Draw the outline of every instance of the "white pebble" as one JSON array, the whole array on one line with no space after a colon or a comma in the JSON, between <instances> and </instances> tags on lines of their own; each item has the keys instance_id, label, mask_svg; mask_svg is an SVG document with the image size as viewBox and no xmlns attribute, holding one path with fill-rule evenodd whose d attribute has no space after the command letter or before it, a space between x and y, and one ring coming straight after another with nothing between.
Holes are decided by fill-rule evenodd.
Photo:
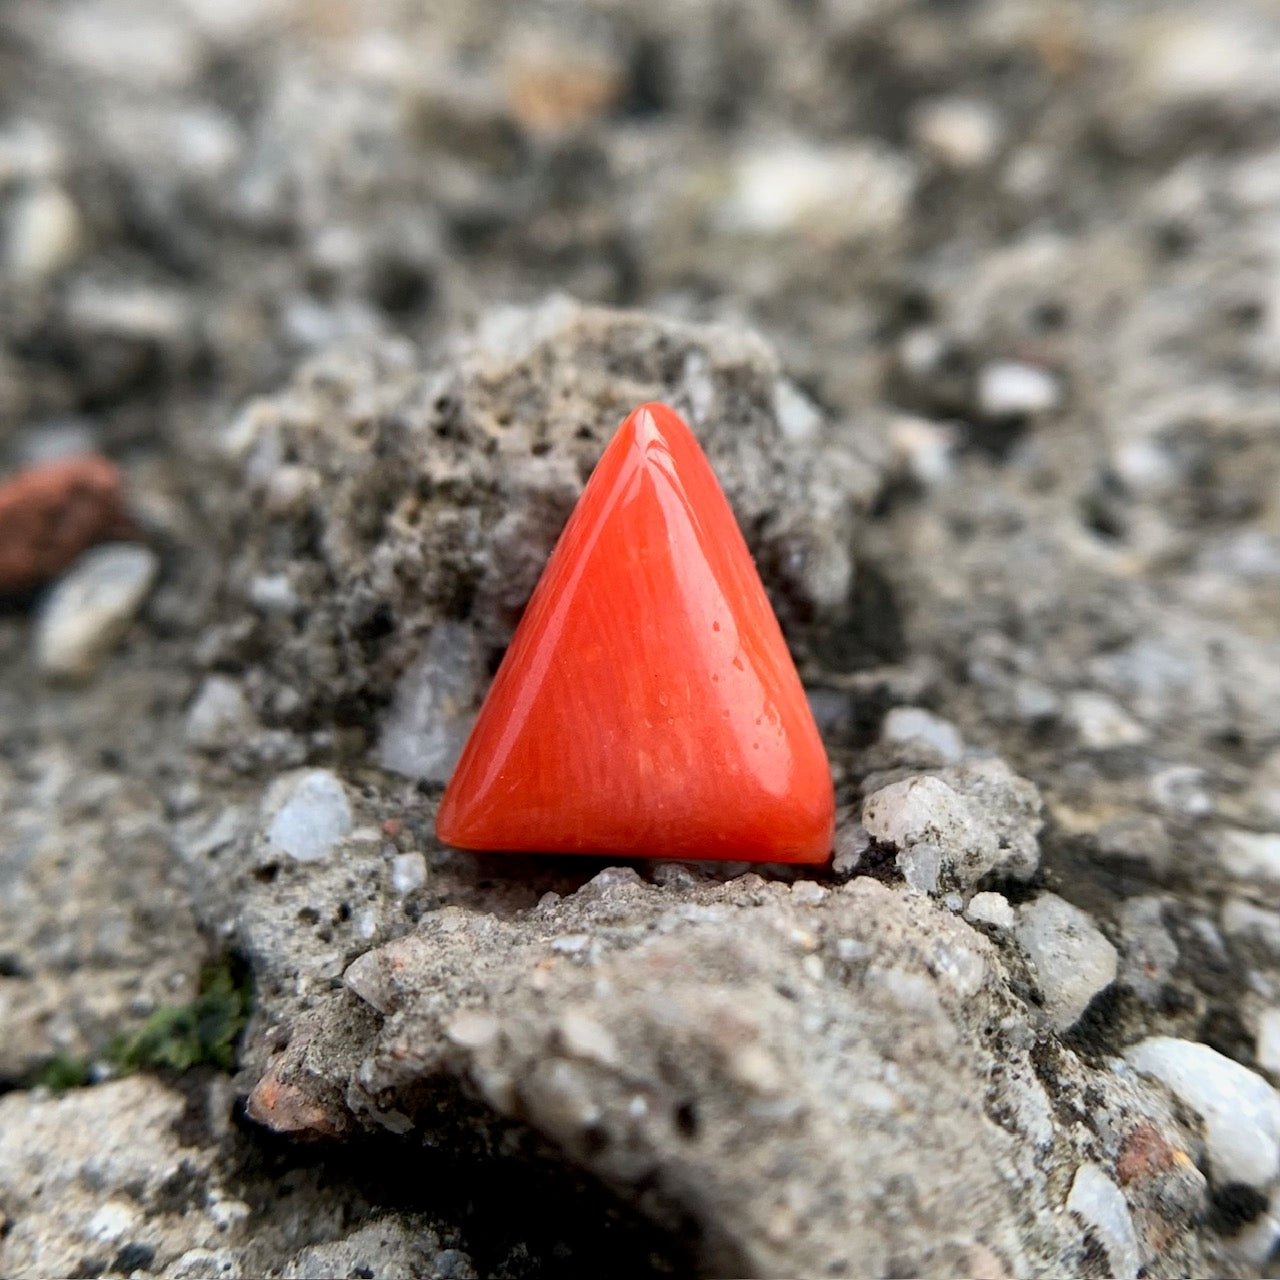
<instances>
[{"instance_id":1,"label":"white pebble","mask_svg":"<svg viewBox=\"0 0 1280 1280\"><path fill-rule=\"evenodd\" d=\"M129 1203L113 1199L102 1205L94 1214L86 1225L85 1232L88 1238L106 1244L114 1243L136 1227L141 1217L137 1208Z\"/></svg>"},{"instance_id":2,"label":"white pebble","mask_svg":"<svg viewBox=\"0 0 1280 1280\"><path fill-rule=\"evenodd\" d=\"M913 111L911 121L913 134L920 145L947 166L957 170L969 170L984 167L993 160L1001 144L1003 129L999 117L989 105L978 100L958 97L942 97L923 102Z\"/></svg>"},{"instance_id":3,"label":"white pebble","mask_svg":"<svg viewBox=\"0 0 1280 1280\"><path fill-rule=\"evenodd\" d=\"M1225 871L1238 879L1280 884L1280 833L1258 833L1236 829L1228 829L1222 832L1219 841L1219 856Z\"/></svg>"},{"instance_id":4,"label":"white pebble","mask_svg":"<svg viewBox=\"0 0 1280 1280\"><path fill-rule=\"evenodd\" d=\"M942 851L937 845L929 842L921 842L899 851L895 861L909 887L921 893L936 894L939 888L939 880L942 869Z\"/></svg>"},{"instance_id":5,"label":"white pebble","mask_svg":"<svg viewBox=\"0 0 1280 1280\"><path fill-rule=\"evenodd\" d=\"M458 623L441 623L433 629L421 659L405 672L398 684L392 706L382 726L376 755L380 767L405 776L444 783L449 777L470 731L480 676L474 637L470 629Z\"/></svg>"},{"instance_id":6,"label":"white pebble","mask_svg":"<svg viewBox=\"0 0 1280 1280\"><path fill-rule=\"evenodd\" d=\"M616 1066L620 1060L619 1050L613 1035L583 1009L570 1008L561 1016L558 1029L561 1042L565 1052L570 1056L608 1067Z\"/></svg>"},{"instance_id":7,"label":"white pebble","mask_svg":"<svg viewBox=\"0 0 1280 1280\"><path fill-rule=\"evenodd\" d=\"M237 1251L230 1249L193 1248L185 1252L174 1261L165 1273L169 1280L239 1280L243 1275Z\"/></svg>"},{"instance_id":8,"label":"white pebble","mask_svg":"<svg viewBox=\"0 0 1280 1280\"><path fill-rule=\"evenodd\" d=\"M1004 930L1013 930L1016 918L1013 907L1003 895L995 892L984 892L974 895L964 913L966 918L972 923Z\"/></svg>"},{"instance_id":9,"label":"white pebble","mask_svg":"<svg viewBox=\"0 0 1280 1280\"><path fill-rule=\"evenodd\" d=\"M955 763L963 757L965 748L960 733L952 723L921 708L913 707L895 707L887 713L881 729L881 741L894 744L921 742L930 747L944 762Z\"/></svg>"},{"instance_id":10,"label":"white pebble","mask_svg":"<svg viewBox=\"0 0 1280 1280\"><path fill-rule=\"evenodd\" d=\"M1047 893L1019 908L1016 935L1018 943L1036 968L1045 1000L1045 1010L1059 1031L1065 1031L1077 1022L1095 996L1115 982L1118 970L1118 953L1087 914L1056 895Z\"/></svg>"},{"instance_id":11,"label":"white pebble","mask_svg":"<svg viewBox=\"0 0 1280 1280\"><path fill-rule=\"evenodd\" d=\"M326 859L335 845L352 830L352 813L342 784L330 771L312 770L287 780L284 787L285 797L271 820L266 837L269 842L299 862L315 862Z\"/></svg>"},{"instance_id":12,"label":"white pebble","mask_svg":"<svg viewBox=\"0 0 1280 1280\"><path fill-rule=\"evenodd\" d=\"M1277 1274L1274 1266L1267 1267L1280 1240L1280 1219L1275 1211L1269 1210L1260 1214L1231 1236L1230 1245L1232 1254L1243 1259L1259 1270L1262 1275L1271 1277Z\"/></svg>"},{"instance_id":13,"label":"white pebble","mask_svg":"<svg viewBox=\"0 0 1280 1280\"><path fill-rule=\"evenodd\" d=\"M264 613L283 615L290 615L298 609L300 601L286 573L257 575L249 582L248 599L254 607Z\"/></svg>"},{"instance_id":14,"label":"white pebble","mask_svg":"<svg viewBox=\"0 0 1280 1280\"><path fill-rule=\"evenodd\" d=\"M411 893L426 883L427 869L424 856L419 852L408 852L393 857L391 861L391 884L395 893L403 895Z\"/></svg>"},{"instance_id":15,"label":"white pebble","mask_svg":"<svg viewBox=\"0 0 1280 1280\"><path fill-rule=\"evenodd\" d=\"M7 267L11 278L26 283L38 282L56 274L72 263L80 253L84 239L82 218L76 205L61 187L53 183L42 183L19 198L14 205L10 218L7 243Z\"/></svg>"},{"instance_id":16,"label":"white pebble","mask_svg":"<svg viewBox=\"0 0 1280 1280\"><path fill-rule=\"evenodd\" d=\"M1280 1007L1272 1007L1264 1010L1259 1017L1255 1052L1258 1063L1265 1070L1275 1075L1280 1074Z\"/></svg>"},{"instance_id":17,"label":"white pebble","mask_svg":"<svg viewBox=\"0 0 1280 1280\"><path fill-rule=\"evenodd\" d=\"M1057 378L1037 366L1011 361L997 361L984 366L978 375L977 398L980 411L987 417L1011 417L1046 413L1058 407L1061 399L1061 390Z\"/></svg>"},{"instance_id":18,"label":"white pebble","mask_svg":"<svg viewBox=\"0 0 1280 1280\"><path fill-rule=\"evenodd\" d=\"M954 474L954 456L958 441L957 432L953 427L910 416L901 416L894 421L889 430L889 444L897 461L916 482L926 487L934 487L945 483ZM904 353L904 362L924 353Z\"/></svg>"},{"instance_id":19,"label":"white pebble","mask_svg":"<svg viewBox=\"0 0 1280 1280\"><path fill-rule=\"evenodd\" d=\"M773 144L754 144L737 159L731 178L731 194L720 210L720 224L728 231L772 235L801 231L840 238L874 236L895 230L901 225L915 181L914 169L906 159L883 148L867 146L815 147L806 142L783 140Z\"/></svg>"},{"instance_id":20,"label":"white pebble","mask_svg":"<svg viewBox=\"0 0 1280 1280\"><path fill-rule=\"evenodd\" d=\"M815 905L823 901L827 895L827 890L820 884L815 881L803 880L794 883L791 888L791 896L793 901L806 905Z\"/></svg>"},{"instance_id":21,"label":"white pebble","mask_svg":"<svg viewBox=\"0 0 1280 1280\"><path fill-rule=\"evenodd\" d=\"M156 555L146 547L129 544L110 544L93 549L83 555L46 597L36 623L35 644L37 664L43 673L55 678L86 679L93 675L109 651L121 639L149 592L159 569Z\"/></svg>"},{"instance_id":22,"label":"white pebble","mask_svg":"<svg viewBox=\"0 0 1280 1280\"><path fill-rule=\"evenodd\" d=\"M782 436L790 443L802 443L815 435L821 424L821 414L815 405L788 379L780 379L775 383L774 396L774 411Z\"/></svg>"},{"instance_id":23,"label":"white pebble","mask_svg":"<svg viewBox=\"0 0 1280 1280\"><path fill-rule=\"evenodd\" d=\"M187 742L197 748L210 751L224 750L243 742L255 728L254 716L237 682L227 677L215 674L205 678L187 713L185 735Z\"/></svg>"},{"instance_id":24,"label":"white pebble","mask_svg":"<svg viewBox=\"0 0 1280 1280\"><path fill-rule=\"evenodd\" d=\"M1108 1274L1119 1280L1134 1280L1142 1263L1134 1225L1124 1195L1098 1165L1087 1162L1077 1170L1067 1202L1067 1208L1093 1230L1107 1252L1111 1267Z\"/></svg>"},{"instance_id":25,"label":"white pebble","mask_svg":"<svg viewBox=\"0 0 1280 1280\"><path fill-rule=\"evenodd\" d=\"M940 851L940 870L947 869L963 884L973 884L994 865L1001 851L992 828L977 814L967 799L938 778L922 775L888 785L866 798L863 808L863 825L875 840L894 845L900 853L922 844L936 846ZM928 853L918 873L928 876Z\"/></svg>"},{"instance_id":26,"label":"white pebble","mask_svg":"<svg viewBox=\"0 0 1280 1280\"><path fill-rule=\"evenodd\" d=\"M1162 769L1151 777L1149 785L1152 797L1163 809L1188 817L1205 817L1213 811L1214 801L1207 788L1207 776L1203 770L1190 765L1178 765Z\"/></svg>"},{"instance_id":27,"label":"white pebble","mask_svg":"<svg viewBox=\"0 0 1280 1280\"><path fill-rule=\"evenodd\" d=\"M1186 1106L1200 1114L1204 1123L1209 1171L1217 1184L1242 1183L1265 1190L1280 1171L1280 1099L1270 1084L1260 1076L1203 1044L1158 1035L1140 1042L1124 1055L1136 1070L1158 1079Z\"/></svg>"},{"instance_id":28,"label":"white pebble","mask_svg":"<svg viewBox=\"0 0 1280 1280\"><path fill-rule=\"evenodd\" d=\"M1280 912L1259 907L1243 899L1232 897L1223 904L1221 919L1223 933L1229 937L1243 939L1261 946L1275 956L1280 956Z\"/></svg>"},{"instance_id":29,"label":"white pebble","mask_svg":"<svg viewBox=\"0 0 1280 1280\"><path fill-rule=\"evenodd\" d=\"M858 824L846 825L839 826L835 837L832 869L838 875L849 876L855 871L863 856L871 847L871 836L864 827Z\"/></svg>"},{"instance_id":30,"label":"white pebble","mask_svg":"<svg viewBox=\"0 0 1280 1280\"><path fill-rule=\"evenodd\" d=\"M1104 694L1091 691L1077 691L1068 696L1065 707L1066 718L1076 732L1084 746L1097 750L1106 750L1142 743L1147 737L1147 731L1123 709L1115 700Z\"/></svg>"}]
</instances>

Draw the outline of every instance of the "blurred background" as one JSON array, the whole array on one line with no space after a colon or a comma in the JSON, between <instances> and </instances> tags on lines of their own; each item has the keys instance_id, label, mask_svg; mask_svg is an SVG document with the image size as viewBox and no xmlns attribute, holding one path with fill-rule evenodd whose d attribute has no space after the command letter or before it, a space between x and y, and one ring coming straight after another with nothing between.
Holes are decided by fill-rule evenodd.
<instances>
[{"instance_id":1,"label":"blurred background","mask_svg":"<svg viewBox=\"0 0 1280 1280\"><path fill-rule=\"evenodd\" d=\"M1257 388L1274 374L1277 16L1270 3L1125 4L979 0L750 0L746 3L266 3L258 1L10 3L4 9L0 185L5 217L3 418L8 449L21 427L93 409L112 447L164 435L166 395L237 397L276 385L300 354L345 335L388 329L423 339L492 302L566 292L580 299L756 324L780 346L788 368L821 403L846 413L883 401L914 414L961 421L963 441L999 451L1012 443L1000 417L1065 410L1093 425L1098 465L1132 473L1157 430L1134 420L1197 416L1252 374ZM1160 409L1172 382L1199 398L1180 409Z\"/></svg>"}]
</instances>

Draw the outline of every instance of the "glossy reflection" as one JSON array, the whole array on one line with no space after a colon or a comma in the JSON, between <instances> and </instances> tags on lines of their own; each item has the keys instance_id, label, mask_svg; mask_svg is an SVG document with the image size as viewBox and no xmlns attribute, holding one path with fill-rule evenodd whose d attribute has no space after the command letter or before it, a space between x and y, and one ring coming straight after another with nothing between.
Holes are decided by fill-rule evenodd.
<instances>
[{"instance_id":1,"label":"glossy reflection","mask_svg":"<svg viewBox=\"0 0 1280 1280\"><path fill-rule=\"evenodd\" d=\"M471 849L766 861L822 862L832 846L833 796L828 764L798 676L741 534L702 450L677 413L652 403L630 414L605 452L562 534L503 661L440 808L436 830L444 842Z\"/></svg>"}]
</instances>

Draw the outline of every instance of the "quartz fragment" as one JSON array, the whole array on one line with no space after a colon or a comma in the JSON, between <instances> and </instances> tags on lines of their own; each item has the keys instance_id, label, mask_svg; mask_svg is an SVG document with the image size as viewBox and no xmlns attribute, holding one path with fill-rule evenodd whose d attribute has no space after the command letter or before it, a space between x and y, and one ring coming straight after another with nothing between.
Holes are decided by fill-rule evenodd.
<instances>
[{"instance_id":1,"label":"quartz fragment","mask_svg":"<svg viewBox=\"0 0 1280 1280\"><path fill-rule=\"evenodd\" d=\"M71 681L91 678L110 650L124 634L151 588L159 568L157 557L146 547L127 544L109 544L86 553L45 599L37 619L35 641L37 664L46 675Z\"/></svg>"},{"instance_id":2,"label":"quartz fragment","mask_svg":"<svg viewBox=\"0 0 1280 1280\"><path fill-rule=\"evenodd\" d=\"M329 771L315 770L286 779L283 786L277 785L268 801L268 809L273 799L278 805L266 831L267 841L300 862L317 862L326 859L334 847L352 829L352 812L341 782Z\"/></svg>"},{"instance_id":3,"label":"quartz fragment","mask_svg":"<svg viewBox=\"0 0 1280 1280\"><path fill-rule=\"evenodd\" d=\"M1087 1163L1077 1170L1067 1202L1067 1208L1096 1232L1106 1250L1111 1263L1110 1275L1120 1280L1135 1280L1141 1264L1141 1256L1132 1217L1123 1193L1097 1164Z\"/></svg>"},{"instance_id":4,"label":"quartz fragment","mask_svg":"<svg viewBox=\"0 0 1280 1280\"><path fill-rule=\"evenodd\" d=\"M1035 966L1045 999L1045 1010L1059 1031L1065 1031L1077 1022L1094 997L1115 981L1118 969L1117 951L1086 914L1058 896L1046 893L1019 908L1016 935L1019 945Z\"/></svg>"}]
</instances>

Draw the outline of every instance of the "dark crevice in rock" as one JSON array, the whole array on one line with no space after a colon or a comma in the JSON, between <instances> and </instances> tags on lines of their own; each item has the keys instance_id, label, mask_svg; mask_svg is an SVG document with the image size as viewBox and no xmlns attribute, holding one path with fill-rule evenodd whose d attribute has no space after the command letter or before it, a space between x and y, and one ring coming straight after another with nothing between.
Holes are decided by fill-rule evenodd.
<instances>
[{"instance_id":1,"label":"dark crevice in rock","mask_svg":"<svg viewBox=\"0 0 1280 1280\"><path fill-rule=\"evenodd\" d=\"M479 1276L523 1280L545 1277L694 1277L705 1273L697 1260L701 1252L696 1230L688 1222L663 1231L588 1176L553 1155L531 1135L509 1131L488 1155L472 1140L473 1155L467 1155L465 1144L418 1137L364 1136L338 1146L295 1144L243 1121L231 1139L224 1174L258 1213L270 1213L280 1185L304 1186L309 1194L342 1201L344 1219L351 1230L388 1212L429 1215L434 1222L454 1225L457 1246L469 1253ZM455 1122L461 1110L448 1107ZM513 1137L521 1149L512 1153Z\"/></svg>"}]
</instances>

